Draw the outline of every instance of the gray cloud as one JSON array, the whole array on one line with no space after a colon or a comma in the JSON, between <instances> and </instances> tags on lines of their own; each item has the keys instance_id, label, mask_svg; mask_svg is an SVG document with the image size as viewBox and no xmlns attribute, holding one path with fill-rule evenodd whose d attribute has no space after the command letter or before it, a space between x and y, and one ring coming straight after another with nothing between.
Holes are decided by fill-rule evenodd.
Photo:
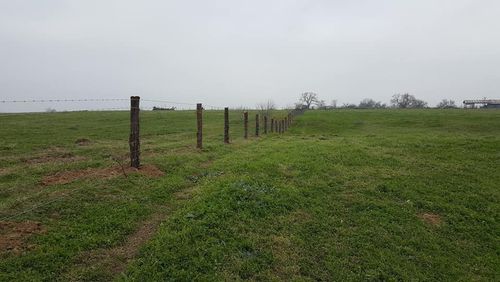
<instances>
[{"instance_id":1,"label":"gray cloud","mask_svg":"<svg viewBox=\"0 0 500 282\"><path fill-rule=\"evenodd\" d=\"M0 98L5 99L77 98L121 98L136 94L149 98L174 101L201 102L214 105L249 106L270 98L282 106L292 104L302 91L316 91L322 99L356 103L367 97L387 102L394 93L409 92L433 104L446 97L460 101L467 98L499 98L500 64L500 2L487 0L359 1L91 1L36 0L12 1L2 0L0 6ZM0 111L13 110L12 105L0 104Z\"/></svg>"}]
</instances>

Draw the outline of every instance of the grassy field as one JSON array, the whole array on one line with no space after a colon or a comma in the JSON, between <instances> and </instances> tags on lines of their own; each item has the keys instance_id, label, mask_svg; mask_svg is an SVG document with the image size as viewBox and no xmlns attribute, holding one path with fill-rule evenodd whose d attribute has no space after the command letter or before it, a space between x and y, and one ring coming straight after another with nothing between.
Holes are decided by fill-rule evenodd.
<instances>
[{"instance_id":1,"label":"grassy field","mask_svg":"<svg viewBox=\"0 0 500 282\"><path fill-rule=\"evenodd\" d=\"M87 281L244 280L396 280L498 281L500 272L500 111L464 110L337 110L305 112L285 135L270 134L259 138L243 139L241 112L230 112L232 145L222 144L223 112L205 111L205 148L201 151L195 150L195 112L141 112L142 162L148 171L121 170L120 163L127 165L129 117L127 112L87 112L9 115L0 115L0 281L75 280ZM253 133L253 113L249 129Z\"/></svg>"}]
</instances>

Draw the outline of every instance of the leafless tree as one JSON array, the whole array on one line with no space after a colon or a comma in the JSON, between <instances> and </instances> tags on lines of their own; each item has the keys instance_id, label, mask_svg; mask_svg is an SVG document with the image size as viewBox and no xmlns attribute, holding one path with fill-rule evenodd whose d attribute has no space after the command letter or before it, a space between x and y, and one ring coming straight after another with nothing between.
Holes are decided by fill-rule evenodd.
<instances>
[{"instance_id":1,"label":"leafless tree","mask_svg":"<svg viewBox=\"0 0 500 282\"><path fill-rule=\"evenodd\" d=\"M454 100L450 100L444 99L439 103L438 103L436 107L439 108L443 108L441 109L448 108L457 108L457 107Z\"/></svg>"},{"instance_id":2,"label":"leafless tree","mask_svg":"<svg viewBox=\"0 0 500 282\"><path fill-rule=\"evenodd\" d=\"M302 93L300 98L299 101L306 109L310 109L312 105L318 102L318 98L316 93L312 92L305 92L303 93Z\"/></svg>"},{"instance_id":3,"label":"leafless tree","mask_svg":"<svg viewBox=\"0 0 500 282\"><path fill-rule=\"evenodd\" d=\"M402 94L394 94L391 100L391 104L393 107L400 108L423 108L427 107L427 102L418 99L414 96L409 94L410 93L406 93Z\"/></svg>"},{"instance_id":4,"label":"leafless tree","mask_svg":"<svg viewBox=\"0 0 500 282\"><path fill-rule=\"evenodd\" d=\"M383 102L378 102L372 99L368 98L364 99L359 103L358 108L385 108L386 106L386 104L381 103Z\"/></svg>"},{"instance_id":5,"label":"leafless tree","mask_svg":"<svg viewBox=\"0 0 500 282\"><path fill-rule=\"evenodd\" d=\"M326 109L327 105L326 106L326 101L324 100L319 100L315 102L316 108L319 109Z\"/></svg>"},{"instance_id":6,"label":"leafless tree","mask_svg":"<svg viewBox=\"0 0 500 282\"><path fill-rule=\"evenodd\" d=\"M276 109L276 104L270 99L265 102L264 102L257 104L257 108L261 113L262 116L266 115L267 116L271 116L271 111Z\"/></svg>"}]
</instances>

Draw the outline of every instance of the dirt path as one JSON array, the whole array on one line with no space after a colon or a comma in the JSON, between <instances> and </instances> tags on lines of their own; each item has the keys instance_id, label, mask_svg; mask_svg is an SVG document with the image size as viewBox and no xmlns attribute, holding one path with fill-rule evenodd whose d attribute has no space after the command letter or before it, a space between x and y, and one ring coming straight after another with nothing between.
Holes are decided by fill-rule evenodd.
<instances>
[{"instance_id":1,"label":"dirt path","mask_svg":"<svg viewBox=\"0 0 500 282\"><path fill-rule=\"evenodd\" d=\"M113 278L124 272L129 264L138 254L140 250L147 242L153 238L162 222L166 221L175 210L169 206L158 206L156 211L147 219L143 221L135 232L129 235L123 244L107 249L98 249L84 252L78 256L75 263L68 272L62 275L63 280L76 281L82 280L87 277L87 273L98 271L108 278ZM178 203L184 202L192 198L197 187L189 187L173 194L174 200Z\"/></svg>"}]
</instances>

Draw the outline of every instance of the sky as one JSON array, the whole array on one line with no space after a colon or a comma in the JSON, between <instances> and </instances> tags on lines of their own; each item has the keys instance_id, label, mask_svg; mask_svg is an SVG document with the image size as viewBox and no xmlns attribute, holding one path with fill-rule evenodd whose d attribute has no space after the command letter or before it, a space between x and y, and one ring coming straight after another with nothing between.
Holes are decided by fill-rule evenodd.
<instances>
[{"instance_id":1,"label":"sky","mask_svg":"<svg viewBox=\"0 0 500 282\"><path fill-rule=\"evenodd\" d=\"M144 99L178 102L193 104L198 102L219 107L254 107L259 103L271 100L281 107L294 105L302 92L312 91L328 103L337 99L337 104L356 103L367 97L388 104L392 95L407 92L434 105L442 99L453 99L460 105L464 99L481 98L500 98L500 0L358 0L342 1L254 0L250 1L228 0L197 1L111 0L0 0L0 100L53 99L91 99L128 98L135 94ZM0 112L21 111L42 111L49 107L58 110L70 109L127 107L128 101L119 102L0 103ZM173 104L149 102L149 106L156 105L168 106Z\"/></svg>"}]
</instances>

